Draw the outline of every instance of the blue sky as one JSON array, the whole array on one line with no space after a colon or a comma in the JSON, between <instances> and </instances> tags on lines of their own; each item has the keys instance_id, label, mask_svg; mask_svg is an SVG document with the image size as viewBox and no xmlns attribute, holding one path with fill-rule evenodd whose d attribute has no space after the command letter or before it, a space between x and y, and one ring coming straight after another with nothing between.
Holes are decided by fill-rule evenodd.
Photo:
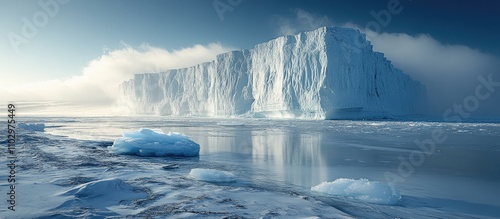
<instances>
[{"instance_id":1,"label":"blue sky","mask_svg":"<svg viewBox=\"0 0 500 219\"><path fill-rule=\"evenodd\" d=\"M436 64L423 63L423 67L411 67L425 61L422 57L437 56L455 56L458 50L462 52L451 65L468 60L500 57L500 45L497 41L500 34L500 2L492 0L469 1L389 0L364 1L358 0L307 1L225 0L151 0L147 1L129 0L34 0L30 1L0 0L0 36L0 76L4 84L18 85L42 82L53 87L57 83L74 85L77 77L84 75L94 75L84 80L96 80L109 72L127 68L131 71L158 71L167 68L182 67L211 59L215 54L233 49L246 49L284 34L292 34L326 25L346 25L364 30L370 22L377 21L373 14L389 8L388 4L399 4L400 13L392 14L390 22L379 29L379 39L372 38L376 49L383 52L400 67L409 72L433 68ZM422 48L433 47L421 52L412 63L408 63L397 48L415 48L420 43ZM26 20L35 26L36 32L16 46L12 36L23 36ZM144 61L135 65L147 67L130 68L138 58ZM227 9L224 13L218 13L214 4ZM108 77L109 80L122 80L127 77ZM451 72L464 67L458 66L444 71ZM118 66L124 60L130 60L131 64ZM151 62L147 57L164 57ZM483 65L480 61L471 65ZM49 6L48 13L43 5ZM163 62L171 64L150 64Z\"/></svg>"}]
</instances>

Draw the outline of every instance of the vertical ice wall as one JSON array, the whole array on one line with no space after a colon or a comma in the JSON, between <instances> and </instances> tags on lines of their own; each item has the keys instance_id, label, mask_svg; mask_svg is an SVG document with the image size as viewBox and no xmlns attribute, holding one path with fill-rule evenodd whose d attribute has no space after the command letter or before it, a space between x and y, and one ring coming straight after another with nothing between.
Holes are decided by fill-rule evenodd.
<instances>
[{"instance_id":1,"label":"vertical ice wall","mask_svg":"<svg viewBox=\"0 0 500 219\"><path fill-rule=\"evenodd\" d=\"M244 115L258 117L276 117L322 119L348 119L403 116L414 114L425 95L425 88L418 82L394 67L381 53L374 52L371 45L358 30L340 27L325 27L291 36L285 36L257 45L252 49L235 51L218 55L214 61L186 68L170 70L161 73L137 74L133 79L122 84L122 102L128 105L133 113L181 116L211 116L220 117Z\"/></svg>"}]
</instances>

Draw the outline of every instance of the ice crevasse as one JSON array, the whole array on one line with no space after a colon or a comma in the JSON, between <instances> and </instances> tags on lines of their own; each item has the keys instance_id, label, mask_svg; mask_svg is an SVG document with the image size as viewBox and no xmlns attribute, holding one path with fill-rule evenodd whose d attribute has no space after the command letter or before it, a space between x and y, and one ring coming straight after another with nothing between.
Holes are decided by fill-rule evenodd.
<instances>
[{"instance_id":1,"label":"ice crevasse","mask_svg":"<svg viewBox=\"0 0 500 219\"><path fill-rule=\"evenodd\" d=\"M379 52L375 52L364 34L355 29L343 27L323 27L312 31L284 36L257 45L252 49L234 51L218 55L215 60L185 68L168 70L164 72L137 74L132 79L121 84L121 94L120 102L127 105L132 114L153 114L158 115L224 117L239 116L279 118L330 119L355 119L393 117L402 117L419 113L426 95L425 87L397 68Z\"/></svg>"}]
</instances>

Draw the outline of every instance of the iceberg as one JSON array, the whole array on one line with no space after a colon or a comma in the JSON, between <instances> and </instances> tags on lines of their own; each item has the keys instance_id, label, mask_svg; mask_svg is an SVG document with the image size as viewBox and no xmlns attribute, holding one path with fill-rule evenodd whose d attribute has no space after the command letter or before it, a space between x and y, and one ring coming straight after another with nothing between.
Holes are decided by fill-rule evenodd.
<instances>
[{"instance_id":1,"label":"iceberg","mask_svg":"<svg viewBox=\"0 0 500 219\"><path fill-rule=\"evenodd\" d=\"M114 141L113 145L109 147L114 153L128 155L134 155L150 157L170 156L193 157L199 155L200 146L181 133L170 132L166 134L161 131L162 130L142 128L135 132L128 132L123 134L123 136Z\"/></svg>"},{"instance_id":2,"label":"iceberg","mask_svg":"<svg viewBox=\"0 0 500 219\"><path fill-rule=\"evenodd\" d=\"M185 68L168 70L164 72L136 74L133 79L124 82L120 85L121 93L120 102L129 108L132 114L148 114L174 116L232 117L236 116L274 118L329 119L353 119L402 117L419 114L424 105L426 91L423 85L392 65L390 61L385 58L383 53L373 51L372 45L359 30L343 27L323 27L315 30L294 35L283 36L257 45L252 49L234 51L218 55L215 60Z\"/></svg>"},{"instance_id":3,"label":"iceberg","mask_svg":"<svg viewBox=\"0 0 500 219\"><path fill-rule=\"evenodd\" d=\"M223 183L232 182L236 181L234 174L230 172L217 170L213 169L209 169L195 168L190 171L189 175L195 179L201 181L217 183Z\"/></svg>"},{"instance_id":4,"label":"iceberg","mask_svg":"<svg viewBox=\"0 0 500 219\"><path fill-rule=\"evenodd\" d=\"M376 181L370 181L366 179L361 179L357 180L353 179L339 178L334 181L330 182L324 182L318 185L311 188L311 190L320 193L328 195L348 197L367 202L371 203L389 205L396 205L401 198L399 191L392 185L391 185Z\"/></svg>"}]
</instances>

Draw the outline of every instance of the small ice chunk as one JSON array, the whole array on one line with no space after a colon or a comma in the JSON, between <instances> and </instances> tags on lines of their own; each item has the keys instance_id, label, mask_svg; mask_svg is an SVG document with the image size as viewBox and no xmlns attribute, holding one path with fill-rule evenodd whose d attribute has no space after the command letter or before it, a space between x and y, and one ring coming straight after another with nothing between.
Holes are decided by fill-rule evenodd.
<instances>
[{"instance_id":1,"label":"small ice chunk","mask_svg":"<svg viewBox=\"0 0 500 219\"><path fill-rule=\"evenodd\" d=\"M26 130L34 131L43 132L45 128L45 124L41 123L19 123L18 126L20 128Z\"/></svg>"},{"instance_id":2,"label":"small ice chunk","mask_svg":"<svg viewBox=\"0 0 500 219\"><path fill-rule=\"evenodd\" d=\"M195 179L201 181L212 182L217 183L232 182L236 181L234 174L230 172L217 170L213 169L208 169L196 168L191 170L189 175Z\"/></svg>"},{"instance_id":3,"label":"small ice chunk","mask_svg":"<svg viewBox=\"0 0 500 219\"><path fill-rule=\"evenodd\" d=\"M181 156L188 157L199 156L200 145L191 140L185 135L180 133L170 132L166 134L159 130L154 129L141 128L139 131L124 133L123 136L114 141L113 145L109 148L115 153L120 154L144 156L150 157L173 156Z\"/></svg>"},{"instance_id":4,"label":"small ice chunk","mask_svg":"<svg viewBox=\"0 0 500 219\"><path fill-rule=\"evenodd\" d=\"M320 184L311 188L311 190L316 192L323 193L329 195L349 197L359 200L371 203L389 205L393 205L397 203L401 198L399 191L392 185L376 181L370 181L366 179L359 179L359 180L343 178L339 178L334 181L330 182L323 182Z\"/></svg>"}]
</instances>

